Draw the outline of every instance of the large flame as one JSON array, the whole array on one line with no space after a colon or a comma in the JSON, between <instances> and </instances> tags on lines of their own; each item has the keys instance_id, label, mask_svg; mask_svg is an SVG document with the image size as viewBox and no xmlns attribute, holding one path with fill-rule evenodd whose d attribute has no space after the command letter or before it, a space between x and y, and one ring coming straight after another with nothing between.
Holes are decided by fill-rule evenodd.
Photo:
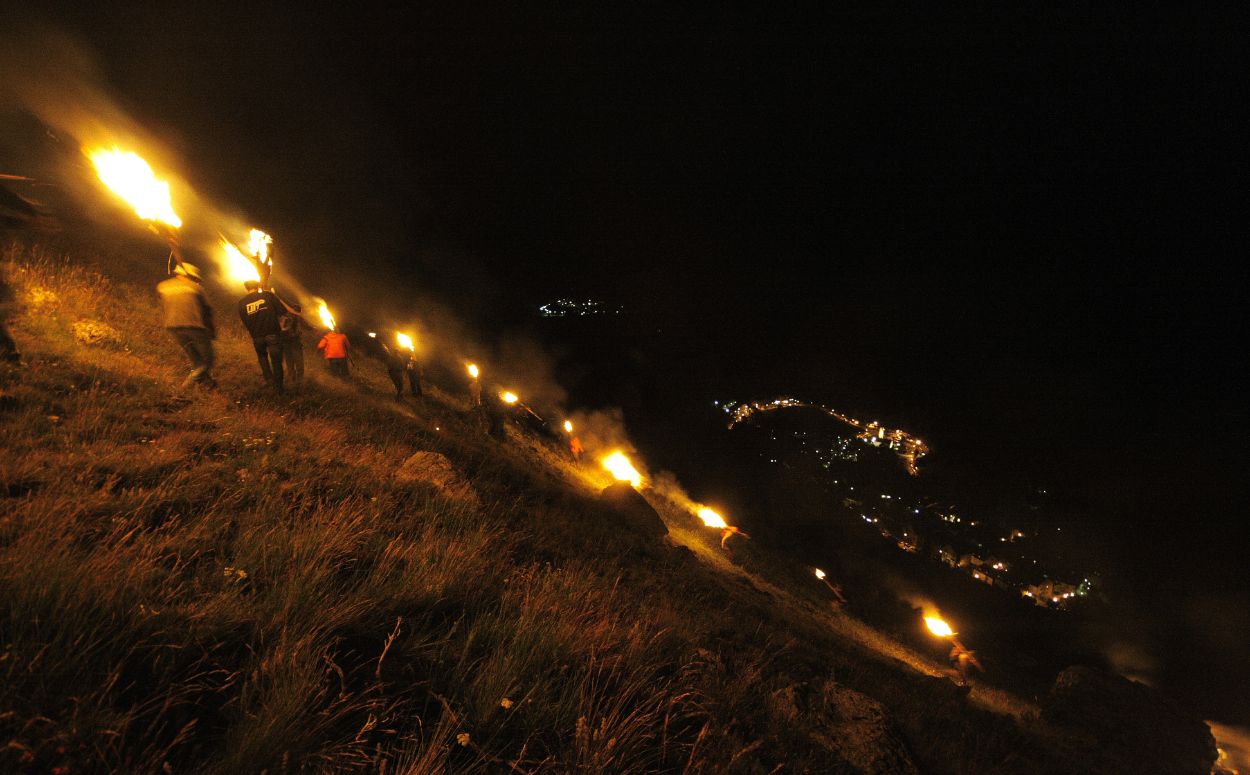
<instances>
[{"instance_id":1,"label":"large flame","mask_svg":"<svg viewBox=\"0 0 1250 775\"><path fill-rule=\"evenodd\" d=\"M467 370L470 376L474 379L478 379L480 375L480 371L477 365L470 362L467 366Z\"/></svg>"},{"instance_id":2,"label":"large flame","mask_svg":"<svg viewBox=\"0 0 1250 775\"><path fill-rule=\"evenodd\" d=\"M601 460L601 465L612 474L617 481L627 481L635 488L640 487L642 480L641 474L637 471L624 453L617 450Z\"/></svg>"},{"instance_id":3,"label":"large flame","mask_svg":"<svg viewBox=\"0 0 1250 775\"><path fill-rule=\"evenodd\" d=\"M249 239L248 248L251 255L256 257L257 261L262 264L271 263L271 247L273 240L269 235L258 229L252 228L249 233Z\"/></svg>"},{"instance_id":4,"label":"large flame","mask_svg":"<svg viewBox=\"0 0 1250 775\"><path fill-rule=\"evenodd\" d=\"M96 149L87 153L95 167L100 180L112 191L127 202L141 219L163 224L178 229L183 224L181 219L173 210L168 182L157 179L149 164L135 153L121 150L115 146L111 149Z\"/></svg>"},{"instance_id":5,"label":"large flame","mask_svg":"<svg viewBox=\"0 0 1250 775\"><path fill-rule=\"evenodd\" d=\"M519 401L519 397L514 393L510 391L505 391L500 394L500 398L506 403L511 405L515 404Z\"/></svg>"},{"instance_id":6,"label":"large flame","mask_svg":"<svg viewBox=\"0 0 1250 775\"><path fill-rule=\"evenodd\" d=\"M324 325L331 330L336 330L336 326L335 321L325 302L323 301L319 301L318 313Z\"/></svg>"},{"instance_id":7,"label":"large flame","mask_svg":"<svg viewBox=\"0 0 1250 775\"><path fill-rule=\"evenodd\" d=\"M698 510L697 514L706 526L720 529L724 529L729 527L727 523L721 515L712 509L706 507L702 507Z\"/></svg>"},{"instance_id":8,"label":"large flame","mask_svg":"<svg viewBox=\"0 0 1250 775\"><path fill-rule=\"evenodd\" d=\"M924 616L924 621L930 632L939 637L951 637L956 634L948 623L936 615Z\"/></svg>"},{"instance_id":9,"label":"large flame","mask_svg":"<svg viewBox=\"0 0 1250 775\"><path fill-rule=\"evenodd\" d=\"M415 345L412 337L405 333L397 332L396 337L397 344L402 348L415 353Z\"/></svg>"},{"instance_id":10,"label":"large flame","mask_svg":"<svg viewBox=\"0 0 1250 775\"><path fill-rule=\"evenodd\" d=\"M231 242L223 236L219 239L223 252L226 272L230 280L240 283L251 281L260 281L260 276L255 264L249 259Z\"/></svg>"}]
</instances>

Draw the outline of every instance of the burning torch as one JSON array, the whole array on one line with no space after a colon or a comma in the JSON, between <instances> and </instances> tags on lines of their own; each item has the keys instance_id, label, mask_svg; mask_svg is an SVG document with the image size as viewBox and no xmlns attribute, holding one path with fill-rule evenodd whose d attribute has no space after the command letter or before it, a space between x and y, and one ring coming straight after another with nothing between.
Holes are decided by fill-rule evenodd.
<instances>
[{"instance_id":1,"label":"burning torch","mask_svg":"<svg viewBox=\"0 0 1250 775\"><path fill-rule=\"evenodd\" d=\"M616 481L627 481L636 489L640 487L642 482L642 476L634 467L628 457L622 451L618 450L603 458L600 462L603 468L610 472Z\"/></svg>"},{"instance_id":2,"label":"burning torch","mask_svg":"<svg viewBox=\"0 0 1250 775\"><path fill-rule=\"evenodd\" d=\"M466 369L470 377L469 389L470 399L470 408L481 407L481 397L480 370L476 364L472 363L466 363Z\"/></svg>"},{"instance_id":3,"label":"burning torch","mask_svg":"<svg viewBox=\"0 0 1250 775\"><path fill-rule=\"evenodd\" d=\"M821 568L814 568L814 574L816 578L820 580L826 585L841 604L845 605L847 602L841 591L840 585L835 585L828 580L827 575Z\"/></svg>"},{"instance_id":4,"label":"burning torch","mask_svg":"<svg viewBox=\"0 0 1250 775\"><path fill-rule=\"evenodd\" d=\"M968 666L972 666L984 672L984 668L976 657L975 652L965 647L957 638L957 634L948 623L935 613L924 617L924 622L929 631L935 636L948 639L952 645L949 658L956 662L962 680L966 683Z\"/></svg>"},{"instance_id":5,"label":"burning torch","mask_svg":"<svg viewBox=\"0 0 1250 775\"><path fill-rule=\"evenodd\" d=\"M705 526L721 530L721 547L727 550L727 542L731 536L738 535L749 540L750 536L747 533L727 523L719 513L707 507L702 507L698 510L697 514L703 522Z\"/></svg>"},{"instance_id":6,"label":"burning torch","mask_svg":"<svg viewBox=\"0 0 1250 775\"><path fill-rule=\"evenodd\" d=\"M98 149L86 151L102 183L116 195L129 204L140 219L146 222L153 232L165 238L170 248L168 269L171 273L174 266L183 264L177 231L182 225L182 220L173 210L168 182L158 179L149 164L137 154L114 147L110 149Z\"/></svg>"},{"instance_id":7,"label":"burning torch","mask_svg":"<svg viewBox=\"0 0 1250 775\"><path fill-rule=\"evenodd\" d=\"M546 422L525 403L520 401L519 396L511 391L505 390L500 393L500 399L506 404L510 406L518 407L523 410L536 420L536 421L541 424Z\"/></svg>"},{"instance_id":8,"label":"burning torch","mask_svg":"<svg viewBox=\"0 0 1250 775\"><path fill-rule=\"evenodd\" d=\"M574 427L571 420L566 419L563 424L563 428L569 436L569 449L575 463L580 463L585 451L584 447L580 439L574 433Z\"/></svg>"},{"instance_id":9,"label":"burning torch","mask_svg":"<svg viewBox=\"0 0 1250 775\"><path fill-rule=\"evenodd\" d=\"M249 252L257 271L261 289L269 288L269 282L273 267L273 240L271 236L261 230L253 228L249 233Z\"/></svg>"}]
</instances>

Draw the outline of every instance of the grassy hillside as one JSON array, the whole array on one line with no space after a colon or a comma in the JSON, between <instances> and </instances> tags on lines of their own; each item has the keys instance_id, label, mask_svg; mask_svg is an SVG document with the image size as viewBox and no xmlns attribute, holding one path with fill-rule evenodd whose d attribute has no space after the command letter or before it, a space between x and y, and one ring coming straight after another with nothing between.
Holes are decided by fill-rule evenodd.
<instances>
[{"instance_id":1,"label":"grassy hillside","mask_svg":"<svg viewBox=\"0 0 1250 775\"><path fill-rule=\"evenodd\" d=\"M512 426L504 442L477 435L464 420L462 399L436 389L423 406L396 403L381 368L365 363L349 385L325 378L310 355L310 383L284 400L268 395L227 295L219 296L219 391L183 393L184 358L160 325L152 285L161 277L77 251L72 257L12 243L0 266L21 302L10 322L27 364L0 374L0 658L0 769L9 772L655 772L1054 772L1083 770L1077 744L1045 726L1029 704L982 685L967 694L945 679L941 646L920 654L831 608L823 586L761 545L741 543L730 556L688 513L648 492L671 532L665 542L631 532L596 496L607 481ZM404 463L420 451L447 457L450 472L429 461Z\"/></svg>"}]
</instances>

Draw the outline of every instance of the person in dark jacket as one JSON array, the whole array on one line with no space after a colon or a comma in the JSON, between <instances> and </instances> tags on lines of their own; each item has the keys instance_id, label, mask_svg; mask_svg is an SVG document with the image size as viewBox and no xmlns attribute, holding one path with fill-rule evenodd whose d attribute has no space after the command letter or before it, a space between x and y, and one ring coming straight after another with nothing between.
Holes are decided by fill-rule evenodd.
<instances>
[{"instance_id":1,"label":"person in dark jacket","mask_svg":"<svg viewBox=\"0 0 1250 775\"><path fill-rule=\"evenodd\" d=\"M211 374L215 359L212 342L216 334L212 310L202 285L200 272L195 265L180 262L172 271L174 275L158 284L157 289L162 305L163 325L173 336L187 356L192 370L183 383L183 388L195 383L210 388L217 386Z\"/></svg>"},{"instance_id":2,"label":"person in dark jacket","mask_svg":"<svg viewBox=\"0 0 1250 775\"><path fill-rule=\"evenodd\" d=\"M380 341L376 344L381 348L383 362L396 391L395 398L402 399L406 366L406 359L403 353L397 348Z\"/></svg>"},{"instance_id":3,"label":"person in dark jacket","mask_svg":"<svg viewBox=\"0 0 1250 775\"><path fill-rule=\"evenodd\" d=\"M304 371L304 355L302 347L301 330L308 327L301 317L302 307L298 302L288 302L279 296L283 311L279 318L281 337L283 362L290 384L297 386L302 382Z\"/></svg>"},{"instance_id":4,"label":"person in dark jacket","mask_svg":"<svg viewBox=\"0 0 1250 775\"><path fill-rule=\"evenodd\" d=\"M416 398L423 398L422 382L423 375L423 367L414 352L410 351L407 355L405 367L410 388L411 395Z\"/></svg>"},{"instance_id":5,"label":"person in dark jacket","mask_svg":"<svg viewBox=\"0 0 1250 775\"><path fill-rule=\"evenodd\" d=\"M251 336L260 366L265 379L280 394L284 393L282 342L279 318L285 309L278 297L271 291L261 289L259 282L250 280L243 284L249 292L238 302L239 316Z\"/></svg>"}]
</instances>

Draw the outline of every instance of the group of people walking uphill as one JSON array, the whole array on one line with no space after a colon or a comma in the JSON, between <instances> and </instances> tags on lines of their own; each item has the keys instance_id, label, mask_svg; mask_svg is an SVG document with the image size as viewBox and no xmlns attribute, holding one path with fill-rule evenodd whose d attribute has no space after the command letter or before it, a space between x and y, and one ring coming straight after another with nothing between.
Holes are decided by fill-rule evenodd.
<instances>
[{"instance_id":1,"label":"group of people walking uphill","mask_svg":"<svg viewBox=\"0 0 1250 775\"><path fill-rule=\"evenodd\" d=\"M238 302L238 315L251 339L263 377L276 393L284 394L288 386L297 388L304 378L304 356L301 334L314 329L301 317L302 307L298 302L288 302L273 289L264 288L258 280L244 282L246 293ZM212 307L208 300L200 271L195 265L180 260L171 270L171 276L156 286L162 307L163 323L187 356L191 370L184 382L184 388L196 383L210 389L216 386L212 373L215 362L213 343L217 336ZM349 340L345 334L332 330L324 334L318 344L330 372L339 377L348 377ZM387 367L395 381L394 368L399 370L397 393L402 394L403 375L408 372L413 396L420 396L420 367L414 357L396 367L387 358Z\"/></svg>"}]
</instances>

